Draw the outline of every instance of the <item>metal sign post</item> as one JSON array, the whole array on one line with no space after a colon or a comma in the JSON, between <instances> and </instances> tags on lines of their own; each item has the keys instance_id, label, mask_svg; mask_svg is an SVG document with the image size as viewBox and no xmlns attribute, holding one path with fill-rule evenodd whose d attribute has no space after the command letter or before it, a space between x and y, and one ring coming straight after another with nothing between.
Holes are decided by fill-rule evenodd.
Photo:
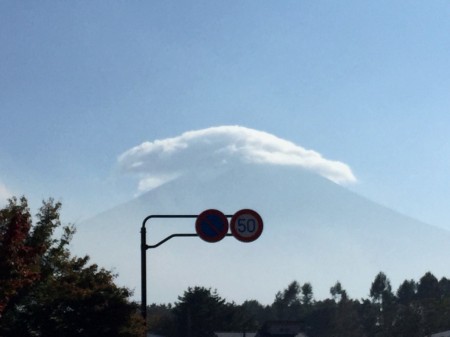
<instances>
[{"instance_id":1,"label":"metal sign post","mask_svg":"<svg viewBox=\"0 0 450 337\"><path fill-rule=\"evenodd\" d=\"M200 235L197 233L179 233L173 234L167 237L161 241L153 245L147 245L146 240L146 223L151 219L157 218L162 219L179 219L194 218L198 218L198 215L151 215L146 217L143 221L141 229L141 314L146 323L147 311L147 281L146 258L146 253L147 249L153 249L158 247L174 237L197 237ZM225 215L226 218L231 218L233 215ZM225 234L225 236L232 236L232 234Z\"/></svg>"},{"instance_id":2,"label":"metal sign post","mask_svg":"<svg viewBox=\"0 0 450 337\"><path fill-rule=\"evenodd\" d=\"M256 240L261 234L263 227L263 223L259 214L254 211L246 209L238 212L234 215L225 215L219 211L214 209L210 209L203 212L199 215L149 215L143 221L141 229L141 313L146 326L147 310L147 283L146 250L153 249L158 247L174 237L201 237L204 241L211 242L218 242L226 236L235 236L239 241L248 242ZM154 245L147 245L146 240L146 224L149 220L154 218L165 219L179 219L196 218L197 220L195 225L196 233L176 233L169 236ZM232 233L228 234L228 218L232 218Z\"/></svg>"}]
</instances>

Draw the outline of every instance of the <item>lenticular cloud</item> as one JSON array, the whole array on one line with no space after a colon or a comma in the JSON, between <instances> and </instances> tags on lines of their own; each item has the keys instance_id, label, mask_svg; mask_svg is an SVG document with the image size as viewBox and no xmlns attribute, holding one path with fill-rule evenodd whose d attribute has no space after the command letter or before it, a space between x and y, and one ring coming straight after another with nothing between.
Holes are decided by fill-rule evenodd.
<instances>
[{"instance_id":1,"label":"lenticular cloud","mask_svg":"<svg viewBox=\"0 0 450 337\"><path fill-rule=\"evenodd\" d=\"M140 177L139 190L143 191L151 189L190 172L200 173L204 170L222 170L232 166L249 164L293 166L302 169L314 172L336 183L343 184L357 181L349 166L342 162L325 159L320 153L302 147L268 133L240 126L221 126L186 132L176 137L145 142L124 152L119 158L119 164L125 172L137 173Z\"/></svg>"}]
</instances>

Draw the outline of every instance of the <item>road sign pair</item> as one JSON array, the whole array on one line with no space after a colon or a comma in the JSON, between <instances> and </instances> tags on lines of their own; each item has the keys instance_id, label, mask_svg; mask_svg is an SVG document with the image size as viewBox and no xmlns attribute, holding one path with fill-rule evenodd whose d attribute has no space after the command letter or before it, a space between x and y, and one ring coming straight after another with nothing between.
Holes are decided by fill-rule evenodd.
<instances>
[{"instance_id":1,"label":"road sign pair","mask_svg":"<svg viewBox=\"0 0 450 337\"><path fill-rule=\"evenodd\" d=\"M202 212L196 219L196 231L200 238L208 242L217 242L224 238L228 232L229 226L233 236L240 241L245 242L252 242L259 238L263 230L263 222L261 216L256 211L249 209L243 209L235 213L232 217L229 225L227 217L222 212L215 209L209 209Z\"/></svg>"}]
</instances>

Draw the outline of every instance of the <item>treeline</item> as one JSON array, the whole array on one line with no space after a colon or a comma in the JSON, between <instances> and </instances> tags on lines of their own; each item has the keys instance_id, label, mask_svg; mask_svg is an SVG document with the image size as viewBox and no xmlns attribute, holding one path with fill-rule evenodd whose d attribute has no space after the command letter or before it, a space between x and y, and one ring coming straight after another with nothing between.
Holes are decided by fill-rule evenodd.
<instances>
[{"instance_id":1,"label":"treeline","mask_svg":"<svg viewBox=\"0 0 450 337\"><path fill-rule=\"evenodd\" d=\"M289 284L287 288L277 293L271 305L263 305L255 300L249 300L239 305L225 300L214 290L202 287L188 288L175 304L148 306L147 326L150 332L170 337L192 336L199 337L213 336L214 331L242 331L252 332L257 331L266 320L289 320L300 321L308 337L424 337L440 331L450 330L450 280L446 278L438 279L428 271L419 281L405 280L395 292L388 278L382 271L375 278L370 287L370 297L365 299L351 299L339 281L330 288L330 298L315 301L312 287L311 283L299 284L296 280Z\"/></svg>"}]
</instances>

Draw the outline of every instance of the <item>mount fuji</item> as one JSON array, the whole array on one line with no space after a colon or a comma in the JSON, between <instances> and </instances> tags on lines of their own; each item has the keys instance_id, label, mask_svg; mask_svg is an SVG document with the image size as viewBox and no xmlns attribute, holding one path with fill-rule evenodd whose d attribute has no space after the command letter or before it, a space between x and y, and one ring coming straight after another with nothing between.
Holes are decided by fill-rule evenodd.
<instances>
[{"instance_id":1,"label":"mount fuji","mask_svg":"<svg viewBox=\"0 0 450 337\"><path fill-rule=\"evenodd\" d=\"M220 155L228 160L217 162L208 159L206 150L201 155L202 161L180 173L168 172L170 177L133 200L114 208L80 224L73 245L76 253L88 253L95 262L118 273L118 283L135 290L136 299L140 298L140 227L145 216L159 214L198 214L207 209L214 208L231 215L242 208L255 209L264 219L264 231L259 239L251 243L243 243L229 236L217 243L207 243L198 238L174 238L157 248L147 250L148 303L172 303L190 286L200 285L217 289L221 296L239 303L248 299L256 299L265 304L272 303L276 292L285 288L292 281L311 282L316 299L329 297L329 288L339 280L352 298L367 297L373 280L379 271L385 272L395 288L405 279L418 279L429 270L437 276L449 276L450 270L446 257L450 255L450 232L418 221L362 197L340 185L322 170L310 169L311 165L280 165L274 162L251 160L245 155L245 161L230 161L237 152L234 146L233 155ZM190 219L152 219L147 224L147 244L154 244L174 233L195 233L194 221ZM179 150L172 138L169 151ZM338 165L348 177L352 177L343 165ZM150 171L150 175L162 177L162 172ZM139 163L150 166L140 154ZM146 153L152 152L154 148L146 146ZM231 148L227 141L221 147ZM167 159L160 156L158 164ZM193 144L188 142L184 150ZM167 173L169 165L163 165ZM142 179L148 179L148 175L142 175ZM134 156L137 150L131 149Z\"/></svg>"}]
</instances>

